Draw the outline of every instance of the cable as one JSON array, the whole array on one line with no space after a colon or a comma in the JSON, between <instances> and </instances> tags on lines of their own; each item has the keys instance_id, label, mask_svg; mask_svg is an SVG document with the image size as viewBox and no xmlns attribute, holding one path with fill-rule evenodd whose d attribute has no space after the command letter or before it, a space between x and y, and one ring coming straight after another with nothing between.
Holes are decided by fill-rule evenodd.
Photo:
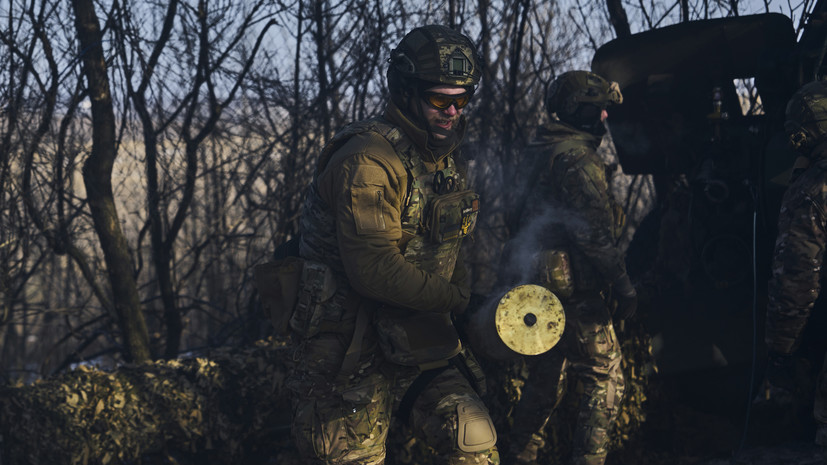
<instances>
[{"instance_id":1,"label":"cable","mask_svg":"<svg viewBox=\"0 0 827 465\"><path fill-rule=\"evenodd\" d=\"M737 462L737 458L741 455L747 439L752 403L754 395L755 374L757 361L757 259L757 195L753 187L751 187L754 202L752 236L752 269L753 275L752 316L752 356L749 380L748 398L743 431L740 443L734 455L733 462Z\"/></svg>"}]
</instances>

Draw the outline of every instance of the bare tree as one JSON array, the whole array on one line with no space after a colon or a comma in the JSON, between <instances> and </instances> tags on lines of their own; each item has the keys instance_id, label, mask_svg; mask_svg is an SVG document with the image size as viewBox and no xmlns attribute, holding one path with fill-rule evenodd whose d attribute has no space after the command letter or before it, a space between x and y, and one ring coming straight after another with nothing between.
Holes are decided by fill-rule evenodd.
<instances>
[{"instance_id":1,"label":"bare tree","mask_svg":"<svg viewBox=\"0 0 827 465\"><path fill-rule=\"evenodd\" d=\"M47 346L57 367L120 349L123 298L133 299L110 286L114 245L125 247L117 263L134 281L150 339L150 351L170 358L195 347L251 337L258 331L248 269L297 232L304 186L309 182L319 149L343 124L382 113L387 95L385 73L390 49L414 26L438 22L454 26L475 40L484 61L483 81L466 113L471 122L463 149L475 189L483 195L485 216L472 248L471 264L477 277L496 274L498 247L510 236L524 165L520 151L544 118L543 97L548 82L563 71L587 67L592 51L610 38L692 19L748 13L743 2L582 1L528 2L519 0L430 2L365 0L247 2L232 0L152 3L128 1L112 3L100 15L105 28L78 53L77 30L59 21L73 7L57 1L9 4L0 33L0 282L3 298L0 315L9 310L2 351L8 359L39 356L33 345ZM85 92L93 87L79 76L78 60L89 61L93 53L99 66L105 60L109 89L112 112L104 115L105 101L94 99L90 114ZM116 210L122 242L114 243L98 237L103 213ZM87 163L87 192L78 177L90 139L96 144ZM109 189L94 182L112 174ZM42 325L60 323L53 336ZM481 279L477 291L486 291L491 281ZM644 180L634 180L628 186L637 189Z\"/></svg>"},{"instance_id":2,"label":"bare tree","mask_svg":"<svg viewBox=\"0 0 827 465\"><path fill-rule=\"evenodd\" d=\"M606 0L607 8L610 21L615 31L617 37L626 37L631 35L631 30L627 16L621 0Z\"/></svg>"},{"instance_id":3,"label":"bare tree","mask_svg":"<svg viewBox=\"0 0 827 465\"><path fill-rule=\"evenodd\" d=\"M97 15L92 0L73 0L76 27L87 81L94 128L92 150L84 165L84 179L88 195L88 203L106 261L113 295L113 306L118 316L127 349L127 358L136 362L144 362L151 359L148 342L148 335L133 274L134 269L125 236L121 230L111 184L113 164L117 155L115 135L115 118L102 44L102 36Z\"/></svg>"},{"instance_id":4,"label":"bare tree","mask_svg":"<svg viewBox=\"0 0 827 465\"><path fill-rule=\"evenodd\" d=\"M209 2L201 0L196 8L182 7L178 1L169 2L163 15L162 27L148 54L144 53L145 30L132 19L140 14L134 9L146 7L124 3L118 13L119 27L116 32L121 38L120 57L125 66L127 92L141 121L147 181L147 206L153 261L166 325L165 357L176 357L180 348L183 324L173 277L176 240L188 216L196 191L196 182L199 172L199 153L205 140L215 131L225 109L232 105L256 55L263 38L273 23L269 22L262 27L251 50L236 57L246 36L261 19L262 1L248 6L248 11L238 19L225 16L225 11ZM167 190L162 192L158 161L161 154L159 136L172 137L170 127L177 131L173 143L182 145L184 164L184 182L180 189L180 196L170 218L172 191L180 187L167 184ZM157 73L169 73L171 67L187 63L190 79L176 84L184 84L180 89L164 83ZM160 99L178 94L176 104L168 109ZM172 40L195 45L182 49L176 48ZM230 69L229 60L238 60L238 69ZM230 35L224 37L222 29L228 31L231 24L235 26ZM167 86L162 94L150 85ZM172 30L176 20L182 24L181 30ZM157 100L151 105L148 96L151 92ZM222 37L218 41L210 36Z\"/></svg>"}]
</instances>

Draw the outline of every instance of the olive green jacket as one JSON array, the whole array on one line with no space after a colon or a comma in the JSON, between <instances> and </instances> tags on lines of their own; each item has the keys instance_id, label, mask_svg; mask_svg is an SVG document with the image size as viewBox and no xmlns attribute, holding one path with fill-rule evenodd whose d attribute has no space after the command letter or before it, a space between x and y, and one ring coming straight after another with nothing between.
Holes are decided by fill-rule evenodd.
<instances>
[{"instance_id":1,"label":"olive green jacket","mask_svg":"<svg viewBox=\"0 0 827 465\"><path fill-rule=\"evenodd\" d=\"M349 286L362 296L391 306L426 312L446 312L463 309L470 295L465 268L459 260L450 281L436 274L426 272L406 260L403 255L404 245L409 238L401 229L401 216L405 207L409 186L408 173L389 141L375 132L364 132L351 137L331 155L329 161L323 161L315 181L318 195L334 217L337 251L320 258L328 262L334 270L343 267ZM445 167L447 159L456 148L456 144L444 155L438 156L426 148L427 133L418 128L391 103L384 114L386 120L399 128L410 138L428 169L434 171ZM464 133L465 121L462 117L459 130Z\"/></svg>"}]
</instances>

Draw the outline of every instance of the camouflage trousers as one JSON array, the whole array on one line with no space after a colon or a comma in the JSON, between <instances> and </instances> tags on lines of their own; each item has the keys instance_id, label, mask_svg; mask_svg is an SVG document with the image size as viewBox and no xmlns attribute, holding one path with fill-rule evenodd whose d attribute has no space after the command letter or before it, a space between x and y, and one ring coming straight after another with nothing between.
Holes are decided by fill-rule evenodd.
<instances>
[{"instance_id":1,"label":"camouflage trousers","mask_svg":"<svg viewBox=\"0 0 827 465\"><path fill-rule=\"evenodd\" d=\"M814 417L816 421L817 428L815 442L822 447L827 447L827 355L825 357L822 368L816 381L814 411Z\"/></svg>"},{"instance_id":2,"label":"camouflage trousers","mask_svg":"<svg viewBox=\"0 0 827 465\"><path fill-rule=\"evenodd\" d=\"M605 461L609 444L608 432L617 414L624 390L624 380L620 365L622 356L607 305L599 292L589 293L577 293L565 302L566 326L561 342L548 353L528 358L529 376L513 416L514 425L509 435L509 455L515 463L531 463L536 461L539 450L545 445L545 427L566 391L567 375L574 377L583 390L575 394L579 396L577 420L573 433L571 465L602 465Z\"/></svg>"},{"instance_id":3,"label":"camouflage trousers","mask_svg":"<svg viewBox=\"0 0 827 465\"><path fill-rule=\"evenodd\" d=\"M292 436L299 453L308 464L342 465L382 465L385 460L388 435L398 406L408 388L421 372L418 368L393 365L381 361L381 354L368 352L362 359L357 372L345 380L331 380L330 374L338 371L338 362L346 348L345 341L324 334L305 342L297 361L297 367L288 382L291 391L293 410ZM460 417L470 411L489 419L487 410L468 380L453 366L442 370L418 395L410 408L408 425L416 441L424 444L433 455L433 463L454 465L467 464L498 465L500 461L496 447L492 445L482 450L460 446L465 420Z\"/></svg>"}]
</instances>

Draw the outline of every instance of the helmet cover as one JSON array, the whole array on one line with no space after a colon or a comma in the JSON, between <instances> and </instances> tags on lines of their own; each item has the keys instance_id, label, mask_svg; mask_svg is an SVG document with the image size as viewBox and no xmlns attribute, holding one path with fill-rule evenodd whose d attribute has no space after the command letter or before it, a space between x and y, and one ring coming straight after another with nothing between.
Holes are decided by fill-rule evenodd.
<instances>
[{"instance_id":1,"label":"helmet cover","mask_svg":"<svg viewBox=\"0 0 827 465\"><path fill-rule=\"evenodd\" d=\"M428 85L433 86L442 84L474 88L479 82L481 77L480 60L475 46L468 37L448 27L439 25L429 25L413 29L408 33L391 53L388 71L388 83L392 93L414 85Z\"/></svg>"},{"instance_id":2,"label":"helmet cover","mask_svg":"<svg viewBox=\"0 0 827 465\"><path fill-rule=\"evenodd\" d=\"M822 141L827 133L827 82L821 81L814 81L805 85L794 94L789 101L786 108L786 120L784 124L784 128L793 149L801 153L807 153Z\"/></svg>"},{"instance_id":3,"label":"helmet cover","mask_svg":"<svg viewBox=\"0 0 827 465\"><path fill-rule=\"evenodd\" d=\"M578 114L583 112L584 107L590 107L589 118L595 117L599 120L600 111L595 113L594 109L603 110L611 104L622 104L623 98L618 83L609 81L594 73L586 71L569 71L558 76L549 86L546 93L545 105L548 113L556 113L561 120L573 123L579 126L586 123L591 124L595 121L581 121Z\"/></svg>"}]
</instances>

